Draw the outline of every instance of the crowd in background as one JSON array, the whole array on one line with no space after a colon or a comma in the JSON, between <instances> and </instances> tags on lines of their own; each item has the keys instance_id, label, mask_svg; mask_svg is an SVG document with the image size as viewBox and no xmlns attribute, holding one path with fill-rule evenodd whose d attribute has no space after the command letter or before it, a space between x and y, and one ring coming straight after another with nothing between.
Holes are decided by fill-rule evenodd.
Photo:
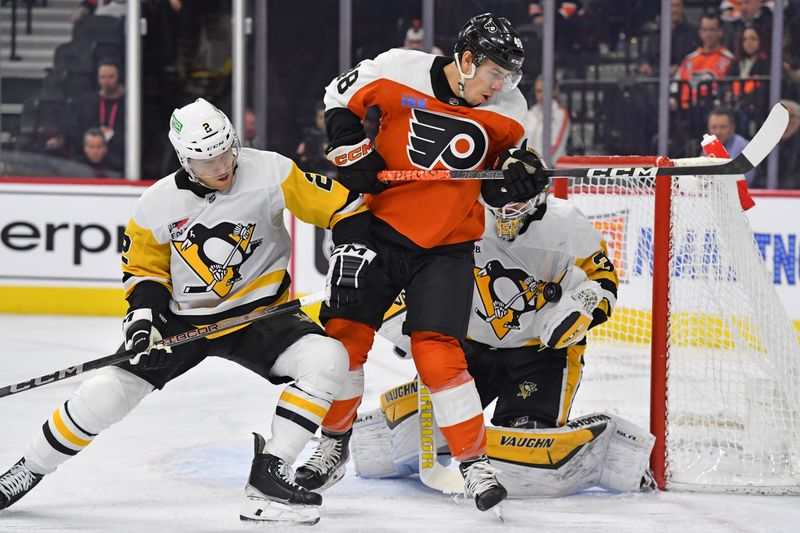
<instances>
[{"instance_id":1,"label":"crowd in background","mask_svg":"<svg viewBox=\"0 0 800 533\"><path fill-rule=\"evenodd\" d=\"M613 154L654 154L656 150L660 2L651 0L555 0L556 89L552 112L550 159L555 162L562 155ZM772 3L764 0L672 0L670 123L669 157L698 156L700 137L713 126L733 152L757 130L769 109L770 52L773 20ZM230 2L219 0L142 0L142 14L149 28L143 40L142 176L153 180L177 169L177 160L162 136L171 110L201 95L230 112L231 88ZM265 146L254 138L258 118L248 108L243 144L276 150L295 157L300 165L319 172L333 171L323 154L326 143L321 98L324 86L338 73L338 2L286 1L269 3L267 77L267 134ZM71 111L35 139L21 137L15 148L81 161L95 169L97 176L120 176L124 168L124 53L112 58L96 56L91 89L70 96L64 104ZM520 88L531 106L524 125L533 145L542 151L541 58L543 15L541 3L510 0L447 2L435 1L434 53L449 55L460 23L478 12L489 11L508 17L518 30L527 51ZM393 47L424 48L425 37L421 22L421 1L389 0L353 0L353 64ZM800 96L800 0L787 0L784 21L782 98L792 114L792 124L782 143L779 174L781 188L800 188L797 127ZM72 18L75 24L92 17L124 17L124 0L85 0ZM378 110L370 110L368 126L376 133L380 118ZM747 178L753 186L765 186L763 170ZM259 96L250 87L247 97L250 108ZM249 73L261 58L248 54Z\"/></svg>"}]
</instances>

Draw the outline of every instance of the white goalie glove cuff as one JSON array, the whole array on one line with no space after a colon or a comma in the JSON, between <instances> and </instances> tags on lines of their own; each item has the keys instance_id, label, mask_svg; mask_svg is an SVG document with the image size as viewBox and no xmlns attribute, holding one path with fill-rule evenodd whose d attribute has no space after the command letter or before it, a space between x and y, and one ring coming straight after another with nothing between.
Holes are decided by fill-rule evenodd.
<instances>
[{"instance_id":1,"label":"white goalie glove cuff","mask_svg":"<svg viewBox=\"0 0 800 533\"><path fill-rule=\"evenodd\" d=\"M558 301L545 304L535 315L533 327L533 335L538 337L543 345L557 349L565 348L579 342L584 338L593 319L592 313L602 299L600 284L588 279L584 271L576 266L571 266L564 274L559 282L562 289L562 296Z\"/></svg>"}]
</instances>

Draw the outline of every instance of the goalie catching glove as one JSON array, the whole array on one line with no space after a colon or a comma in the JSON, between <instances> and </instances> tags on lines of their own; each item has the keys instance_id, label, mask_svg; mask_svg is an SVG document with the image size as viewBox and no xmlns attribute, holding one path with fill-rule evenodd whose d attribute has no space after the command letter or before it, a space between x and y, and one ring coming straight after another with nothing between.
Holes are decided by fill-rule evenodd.
<instances>
[{"instance_id":1,"label":"goalie catching glove","mask_svg":"<svg viewBox=\"0 0 800 533\"><path fill-rule=\"evenodd\" d=\"M585 336L593 320L592 313L601 301L601 287L597 282L589 280L585 272L576 266L572 266L566 270L558 282L562 290L562 297L556 302L549 302L536 312L533 327L533 334L539 338L542 345L552 348L559 349L573 345L581 341Z\"/></svg>"},{"instance_id":2,"label":"goalie catching glove","mask_svg":"<svg viewBox=\"0 0 800 533\"><path fill-rule=\"evenodd\" d=\"M170 347L153 347L157 342L162 340L162 334L154 322L153 311L148 308L141 308L130 311L126 316L123 322L123 330L125 338L125 350L136 350L136 355L129 360L130 364L144 370L158 369L166 366L169 356L172 352ZM157 313L155 319L161 329L166 330L167 320L161 313Z\"/></svg>"},{"instance_id":3,"label":"goalie catching glove","mask_svg":"<svg viewBox=\"0 0 800 533\"><path fill-rule=\"evenodd\" d=\"M353 145L345 145L334 148L329 148L326 155L328 160L339 167L338 174L336 180L349 190L356 193L369 194L378 194L389 186L377 179L378 172L386 169L385 161L379 153L373 149L369 139L365 139Z\"/></svg>"},{"instance_id":4,"label":"goalie catching glove","mask_svg":"<svg viewBox=\"0 0 800 533\"><path fill-rule=\"evenodd\" d=\"M363 244L359 243L338 244L332 251L326 281L327 304L334 309L361 302L363 298L362 292L365 285L366 269L375 257L376 253Z\"/></svg>"},{"instance_id":5,"label":"goalie catching glove","mask_svg":"<svg viewBox=\"0 0 800 533\"><path fill-rule=\"evenodd\" d=\"M517 202L525 202L537 195L549 185L549 179L544 175L541 155L527 145L527 140L524 140L520 148L507 150L499 156L494 168L503 171L504 185L507 192L511 199Z\"/></svg>"}]
</instances>

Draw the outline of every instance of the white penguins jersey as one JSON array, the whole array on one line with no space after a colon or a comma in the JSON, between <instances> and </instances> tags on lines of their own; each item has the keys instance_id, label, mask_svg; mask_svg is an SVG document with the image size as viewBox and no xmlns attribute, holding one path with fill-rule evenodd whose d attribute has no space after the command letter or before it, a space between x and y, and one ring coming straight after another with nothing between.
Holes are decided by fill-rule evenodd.
<instances>
[{"instance_id":1,"label":"white penguins jersey","mask_svg":"<svg viewBox=\"0 0 800 533\"><path fill-rule=\"evenodd\" d=\"M170 310L196 323L214 321L232 314L232 310L273 304L286 293L289 283L287 268L291 250L291 240L284 224L284 208L305 222L331 229L339 220L366 210L361 199L330 178L300 170L292 160L277 153L241 148L232 185L227 192L210 191L189 180L185 170L173 173L148 188L140 198L126 229L122 256L123 284L128 298L141 282L157 282L171 292Z\"/></svg>"},{"instance_id":2,"label":"white penguins jersey","mask_svg":"<svg viewBox=\"0 0 800 533\"><path fill-rule=\"evenodd\" d=\"M613 265L607 256L606 244L600 234L578 208L568 202L551 196L547 201L545 213L538 221L534 219L523 233L510 242L499 239L495 229L495 216L486 209L486 228L482 239L475 243L475 257L473 302L468 330L468 338L496 348L507 348L538 345L540 341L531 334L537 310L546 303L542 291L545 283L558 280L568 267L575 265L584 270L588 278L600 284L603 298L593 314L592 327L604 322L610 315L616 302L618 277ZM507 311L495 312L496 303Z\"/></svg>"}]
</instances>

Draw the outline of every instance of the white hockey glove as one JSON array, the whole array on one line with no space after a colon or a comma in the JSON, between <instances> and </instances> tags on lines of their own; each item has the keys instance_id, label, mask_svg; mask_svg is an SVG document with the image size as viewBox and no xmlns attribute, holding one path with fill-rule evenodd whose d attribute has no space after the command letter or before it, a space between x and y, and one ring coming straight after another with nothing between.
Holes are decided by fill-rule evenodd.
<instances>
[{"instance_id":1,"label":"white hockey glove","mask_svg":"<svg viewBox=\"0 0 800 533\"><path fill-rule=\"evenodd\" d=\"M333 308L338 308L359 303L363 300L363 290L365 285L366 269L375 257L376 253L363 244L357 243L349 243L336 246L332 251L329 263L329 268L326 279L327 304Z\"/></svg>"},{"instance_id":2,"label":"white hockey glove","mask_svg":"<svg viewBox=\"0 0 800 533\"><path fill-rule=\"evenodd\" d=\"M542 345L552 348L559 349L567 347L579 342L584 338L593 319L592 313L601 300L601 286L596 282L588 279L584 271L575 265L566 270L559 282L562 290L562 297L557 301L548 303L535 313L533 328L533 334L540 339Z\"/></svg>"},{"instance_id":3,"label":"white hockey glove","mask_svg":"<svg viewBox=\"0 0 800 533\"><path fill-rule=\"evenodd\" d=\"M129 312L123 322L123 331L125 338L125 350L136 350L136 355L128 361L139 369L148 370L161 368L165 366L172 351L170 347L158 347L154 348L154 344L162 339L162 335L153 322L154 318L152 310L148 308L140 308ZM166 327L166 318L158 313L156 320Z\"/></svg>"}]
</instances>

